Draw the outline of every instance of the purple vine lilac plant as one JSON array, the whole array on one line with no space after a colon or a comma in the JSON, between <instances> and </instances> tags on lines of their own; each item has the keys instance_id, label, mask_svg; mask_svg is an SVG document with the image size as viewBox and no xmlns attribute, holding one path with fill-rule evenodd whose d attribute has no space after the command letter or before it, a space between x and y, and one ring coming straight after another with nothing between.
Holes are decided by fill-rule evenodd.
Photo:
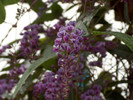
<instances>
[{"instance_id":1,"label":"purple vine lilac plant","mask_svg":"<svg viewBox=\"0 0 133 100\"><path fill-rule=\"evenodd\" d=\"M56 24L55 24L53 29L51 27L49 31L45 31L49 34L50 34L52 29L53 30L59 31L57 34L57 39L56 37L53 51L57 53L59 59L58 60L58 64L59 68L57 72L56 73L52 72L46 72L45 74L44 81L38 83L34 85L33 95L38 98L40 95L44 94L46 100L62 100L65 98L67 98L71 90L70 89L71 85L72 86L76 88L79 85L76 83L83 80L74 80L73 82L73 79L83 74L84 63L81 62L84 61L85 61L82 55L82 52L87 51L89 51L93 53L100 53L102 57L105 57L106 55L105 43L103 42L96 42L95 45L91 45L95 42L93 41L90 42L90 38L88 38L81 36L85 33L83 31L76 28L76 22L72 21L70 22L65 26L62 25L66 22L64 21L66 20L62 19ZM21 35L23 35L22 41L21 39L20 49L21 53L20 56L22 56L26 59L30 59L31 60L36 58L36 53L39 49L39 40L38 31L41 27L39 25L33 24L35 25L30 25L24 28L25 32ZM19 75L23 74L24 73L26 69L24 65L23 65L18 68L14 67L14 68L10 70L9 74L12 79L17 79ZM97 61L93 62L92 61L92 65L101 65L101 62ZM14 86L13 84L12 87Z\"/></svg>"},{"instance_id":2,"label":"purple vine lilac plant","mask_svg":"<svg viewBox=\"0 0 133 100\"><path fill-rule=\"evenodd\" d=\"M22 64L19 68L15 67L9 71L10 76L11 78L15 78L22 74L26 71L26 68L24 64Z\"/></svg>"},{"instance_id":3,"label":"purple vine lilac plant","mask_svg":"<svg viewBox=\"0 0 133 100\"><path fill-rule=\"evenodd\" d=\"M8 79L1 79L0 82L0 100L4 100L2 96L6 91L10 92L13 87L15 86L16 82L14 79L6 80Z\"/></svg>"},{"instance_id":4,"label":"purple vine lilac plant","mask_svg":"<svg viewBox=\"0 0 133 100\"><path fill-rule=\"evenodd\" d=\"M82 51L86 51L88 47L87 48L84 42L88 39L87 37L87 39L82 36L84 33L83 31L76 28L76 22L72 21L73 22L69 22L67 25L60 28L58 33L57 34L57 38L55 39L55 43L53 51L57 53L59 59L58 60L58 64L59 68L57 72L56 73L52 72L46 72L45 74L44 81L37 83L34 87L33 91L33 95L37 97L42 94L44 94L46 100L62 100L65 98L67 98L71 90L70 89L71 86L75 87L76 84L74 84L79 82L79 80L77 80L73 81L73 79L84 73L82 73L84 66L85 65L81 62L83 59L82 55L81 57Z\"/></svg>"},{"instance_id":5,"label":"purple vine lilac plant","mask_svg":"<svg viewBox=\"0 0 133 100\"><path fill-rule=\"evenodd\" d=\"M46 36L52 38L52 37L56 37L57 35L57 31L58 33L59 29L65 25L65 20L66 22L67 18L62 17L64 18L60 18L58 22L52 27L49 27L49 29L44 29L44 32Z\"/></svg>"},{"instance_id":6,"label":"purple vine lilac plant","mask_svg":"<svg viewBox=\"0 0 133 100\"><path fill-rule=\"evenodd\" d=\"M36 53L39 49L39 37L38 32L39 34L38 30L42 28L38 25L36 24L32 25L30 25L24 28L25 32L20 34L24 36L23 37L21 41L20 49L21 53L20 55L24 57L26 59L31 59L29 60L36 59L37 58Z\"/></svg>"},{"instance_id":7,"label":"purple vine lilac plant","mask_svg":"<svg viewBox=\"0 0 133 100\"><path fill-rule=\"evenodd\" d=\"M6 92L10 93L11 91L18 81L19 75L22 75L26 70L25 65L22 65L18 68L14 68L9 71L9 78L3 79L0 80L0 100L4 100L5 99L1 96Z\"/></svg>"},{"instance_id":8,"label":"purple vine lilac plant","mask_svg":"<svg viewBox=\"0 0 133 100\"><path fill-rule=\"evenodd\" d=\"M102 89L103 88L99 85L94 84L92 88L90 88L85 92L81 95L82 100L102 100L102 97L100 95Z\"/></svg>"},{"instance_id":9,"label":"purple vine lilac plant","mask_svg":"<svg viewBox=\"0 0 133 100\"><path fill-rule=\"evenodd\" d=\"M5 45L7 46L3 46L0 50L0 55L6 51L6 49L10 49L12 47L9 45Z\"/></svg>"},{"instance_id":10,"label":"purple vine lilac plant","mask_svg":"<svg viewBox=\"0 0 133 100\"><path fill-rule=\"evenodd\" d=\"M46 100L63 100L63 98L67 98L70 91L70 86L72 83L72 78L73 78L82 73L81 70L82 70L84 66L80 61L79 63L80 58L80 54L79 52L85 48L83 42L83 37L81 36L79 36L83 34L83 31L81 31L76 28L75 27L76 23L74 22L69 22L65 27L61 27L59 30L58 34L57 32L57 37L55 41L54 50L58 55L59 59L58 60L58 66L60 67L56 74L52 72L46 72L45 78L44 81L44 86L47 87L43 90L45 90L45 96ZM34 94L38 91L40 95L40 91L37 90L36 86L35 84L33 94ZM40 85L39 82L38 85ZM77 74L78 73L80 74Z\"/></svg>"}]
</instances>

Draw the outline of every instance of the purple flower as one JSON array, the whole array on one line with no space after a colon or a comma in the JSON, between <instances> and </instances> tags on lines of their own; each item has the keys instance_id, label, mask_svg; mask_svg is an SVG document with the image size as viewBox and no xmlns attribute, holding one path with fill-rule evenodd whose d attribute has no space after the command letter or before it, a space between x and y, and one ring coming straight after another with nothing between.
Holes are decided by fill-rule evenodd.
<instances>
[{"instance_id":1,"label":"purple flower","mask_svg":"<svg viewBox=\"0 0 133 100\"><path fill-rule=\"evenodd\" d=\"M103 88L99 85L94 84L92 88L90 88L85 92L81 95L81 99L86 100L102 100L102 96L101 98L100 93L102 89Z\"/></svg>"},{"instance_id":2,"label":"purple flower","mask_svg":"<svg viewBox=\"0 0 133 100\"><path fill-rule=\"evenodd\" d=\"M93 61L88 64L91 66L102 66L102 62L100 61Z\"/></svg>"},{"instance_id":3,"label":"purple flower","mask_svg":"<svg viewBox=\"0 0 133 100\"><path fill-rule=\"evenodd\" d=\"M40 94L44 93L45 86L44 85L42 82L37 83L33 88L35 88L33 90L33 94L35 97L39 97L40 95Z\"/></svg>"},{"instance_id":4,"label":"purple flower","mask_svg":"<svg viewBox=\"0 0 133 100\"><path fill-rule=\"evenodd\" d=\"M44 33L45 32L47 37L54 37L58 34L57 33L59 30L60 29L64 26L62 25L65 25L66 18L60 18L58 23L57 23L52 27L51 27L47 30L48 29L44 29ZM59 37L63 37L61 36L65 33L61 33L60 35L59 33Z\"/></svg>"},{"instance_id":5,"label":"purple flower","mask_svg":"<svg viewBox=\"0 0 133 100\"><path fill-rule=\"evenodd\" d=\"M13 78L17 77L22 74L26 71L25 65L22 64L19 68L15 67L9 71L10 77Z\"/></svg>"},{"instance_id":6,"label":"purple flower","mask_svg":"<svg viewBox=\"0 0 133 100\"><path fill-rule=\"evenodd\" d=\"M103 58L104 57L106 56L106 55L105 42L99 41L100 42L96 42L96 43L91 49L92 53L98 53L99 52Z\"/></svg>"},{"instance_id":7,"label":"purple flower","mask_svg":"<svg viewBox=\"0 0 133 100\"><path fill-rule=\"evenodd\" d=\"M112 50L116 48L117 46L116 42L111 41L107 41L106 44L106 49Z\"/></svg>"},{"instance_id":8,"label":"purple flower","mask_svg":"<svg viewBox=\"0 0 133 100\"><path fill-rule=\"evenodd\" d=\"M3 46L0 50L0 56L4 51L5 53L6 49L10 49L12 47L9 45L5 45L7 46Z\"/></svg>"},{"instance_id":9,"label":"purple flower","mask_svg":"<svg viewBox=\"0 0 133 100\"><path fill-rule=\"evenodd\" d=\"M15 86L16 82L15 80L11 79L7 81L7 79L1 79L0 82L0 100L4 100L2 97L2 93L3 95L6 91L10 92L13 87Z\"/></svg>"},{"instance_id":10,"label":"purple flower","mask_svg":"<svg viewBox=\"0 0 133 100\"><path fill-rule=\"evenodd\" d=\"M68 94L70 90L69 88L72 83L71 77L72 78L77 76L75 75L80 75L82 72L82 70L84 66L85 65L79 62L78 63L78 59L81 57L77 54L80 52L83 50L84 50L85 46L83 43L84 41L83 37L81 36L83 33L83 31L81 31L76 28L75 29L76 24L73 20L72 22L70 22L65 26L60 28L58 34L57 32L57 37L55 41L55 45L54 50L59 55L58 66L60 67L57 73L57 79L60 84L63 83L63 87L65 87L61 90L67 95L63 95L63 98L67 97Z\"/></svg>"},{"instance_id":11,"label":"purple flower","mask_svg":"<svg viewBox=\"0 0 133 100\"><path fill-rule=\"evenodd\" d=\"M30 25L24 28L24 30L25 30L27 31L22 34L23 36L22 40L21 41L20 48L21 54L20 55L24 57L26 59L31 59L29 60L36 59L36 53L38 49L39 51L39 39L38 30L41 29L41 26L40 26L36 24L32 25Z\"/></svg>"}]
</instances>

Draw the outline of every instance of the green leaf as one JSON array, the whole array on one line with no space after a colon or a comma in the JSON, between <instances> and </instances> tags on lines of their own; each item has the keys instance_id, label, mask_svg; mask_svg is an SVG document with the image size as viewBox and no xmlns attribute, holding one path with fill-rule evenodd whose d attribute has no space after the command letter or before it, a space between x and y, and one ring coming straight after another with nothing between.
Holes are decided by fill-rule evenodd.
<instances>
[{"instance_id":1,"label":"green leaf","mask_svg":"<svg viewBox=\"0 0 133 100\"><path fill-rule=\"evenodd\" d=\"M2 69L2 71L8 71L15 67L19 67L23 64L22 63L20 64L16 64L16 66L9 66L5 68Z\"/></svg>"},{"instance_id":2,"label":"green leaf","mask_svg":"<svg viewBox=\"0 0 133 100\"><path fill-rule=\"evenodd\" d=\"M76 27L82 30L85 32L85 34L81 36L88 36L89 34L88 30L86 26L89 26L90 23L93 18L98 12L100 10L100 7L98 7L92 11L91 13L89 13L89 15L87 14L83 20L83 21L81 21L84 16L84 15L83 15L79 18ZM86 26L85 25L86 25Z\"/></svg>"},{"instance_id":3,"label":"green leaf","mask_svg":"<svg viewBox=\"0 0 133 100\"><path fill-rule=\"evenodd\" d=\"M17 43L22 39L17 39L13 41L8 44L11 45L15 43Z\"/></svg>"},{"instance_id":4,"label":"green leaf","mask_svg":"<svg viewBox=\"0 0 133 100\"><path fill-rule=\"evenodd\" d=\"M99 35L106 34L113 35L119 39L120 40L124 42L131 50L132 52L133 50L133 37L130 36L130 35L122 33L116 32L105 32L97 31L93 31L94 36L95 35Z\"/></svg>"},{"instance_id":5,"label":"green leaf","mask_svg":"<svg viewBox=\"0 0 133 100\"><path fill-rule=\"evenodd\" d=\"M64 11L66 12L68 11L77 5L79 4L74 4L72 5L68 8Z\"/></svg>"},{"instance_id":6,"label":"green leaf","mask_svg":"<svg viewBox=\"0 0 133 100\"><path fill-rule=\"evenodd\" d=\"M111 24L105 23L107 24L102 24L104 25L97 30L99 31L104 31L111 27Z\"/></svg>"},{"instance_id":7,"label":"green leaf","mask_svg":"<svg viewBox=\"0 0 133 100\"><path fill-rule=\"evenodd\" d=\"M54 19L58 19L62 14L63 10L60 5L56 4L58 3L56 2L51 6L50 6L49 10L53 11L50 13L46 13L46 12L42 14L39 18L36 19L33 23L39 24L44 22L45 21L50 21ZM57 14L57 12L58 12L58 13Z\"/></svg>"},{"instance_id":8,"label":"green leaf","mask_svg":"<svg viewBox=\"0 0 133 100\"><path fill-rule=\"evenodd\" d=\"M111 75L112 77L111 73L110 73L106 71L102 71L99 75L98 78L93 82L96 84L100 84L103 88L105 83L108 79L109 82L112 82L112 78Z\"/></svg>"},{"instance_id":9,"label":"green leaf","mask_svg":"<svg viewBox=\"0 0 133 100\"><path fill-rule=\"evenodd\" d=\"M8 77L8 74L2 74L0 77L0 79L4 79L4 78Z\"/></svg>"},{"instance_id":10,"label":"green leaf","mask_svg":"<svg viewBox=\"0 0 133 100\"><path fill-rule=\"evenodd\" d=\"M117 56L122 58L125 59L133 59L133 52L125 45L121 44L116 48L115 49L108 51L112 54L117 54Z\"/></svg>"},{"instance_id":11,"label":"green leaf","mask_svg":"<svg viewBox=\"0 0 133 100\"><path fill-rule=\"evenodd\" d=\"M126 100L123 96L122 94L121 96L121 92L117 90L109 90L111 91L107 91L105 95L106 97L107 95L106 100Z\"/></svg>"},{"instance_id":12,"label":"green leaf","mask_svg":"<svg viewBox=\"0 0 133 100\"><path fill-rule=\"evenodd\" d=\"M10 66L9 67L3 68L2 71L8 71L12 69L14 67Z\"/></svg>"},{"instance_id":13,"label":"green leaf","mask_svg":"<svg viewBox=\"0 0 133 100\"><path fill-rule=\"evenodd\" d=\"M62 14L63 10L61 6L56 3L58 2L56 2L51 6L52 14L54 17L55 18L59 18ZM57 12L58 12L58 13L57 14Z\"/></svg>"},{"instance_id":14,"label":"green leaf","mask_svg":"<svg viewBox=\"0 0 133 100\"><path fill-rule=\"evenodd\" d=\"M57 57L55 57L43 63L41 66L47 70L50 70L54 72L56 68L57 71L58 67L58 62L57 64L58 60ZM54 69L50 66L54 65L55 69ZM51 62L52 62L52 63L51 64Z\"/></svg>"},{"instance_id":15,"label":"green leaf","mask_svg":"<svg viewBox=\"0 0 133 100\"><path fill-rule=\"evenodd\" d=\"M20 1L21 0L1 0L4 6L14 4Z\"/></svg>"},{"instance_id":16,"label":"green leaf","mask_svg":"<svg viewBox=\"0 0 133 100\"><path fill-rule=\"evenodd\" d=\"M5 93L1 95L3 99L8 100L6 99L11 100L11 94L10 96L8 91L5 92Z\"/></svg>"},{"instance_id":17,"label":"green leaf","mask_svg":"<svg viewBox=\"0 0 133 100\"><path fill-rule=\"evenodd\" d=\"M85 25L84 25L82 21L78 21L80 22L77 22L76 27L79 28L79 29L84 31L86 33L82 36L86 36L90 34L89 33Z\"/></svg>"},{"instance_id":18,"label":"green leaf","mask_svg":"<svg viewBox=\"0 0 133 100\"><path fill-rule=\"evenodd\" d=\"M9 56L3 56L5 55L1 56L0 57L1 58L9 58Z\"/></svg>"},{"instance_id":19,"label":"green leaf","mask_svg":"<svg viewBox=\"0 0 133 100\"><path fill-rule=\"evenodd\" d=\"M93 19L94 24L99 24L97 23L102 24L104 25L109 23L105 20L104 15L106 13L107 9L106 7L100 7L99 11L95 14L94 19L93 17L94 21Z\"/></svg>"},{"instance_id":20,"label":"green leaf","mask_svg":"<svg viewBox=\"0 0 133 100\"><path fill-rule=\"evenodd\" d=\"M92 12L87 15L86 16L83 21L83 23L85 23L88 27L90 23L93 18L101 8L102 7L97 7L97 8L92 11Z\"/></svg>"},{"instance_id":21,"label":"green leaf","mask_svg":"<svg viewBox=\"0 0 133 100\"><path fill-rule=\"evenodd\" d=\"M31 7L32 5L31 9L32 9L36 12L38 12L40 7L43 7L44 6L44 2L43 4L42 0L37 0L35 1L37 2L33 2L36 0L26 0L24 1L29 4Z\"/></svg>"},{"instance_id":22,"label":"green leaf","mask_svg":"<svg viewBox=\"0 0 133 100\"><path fill-rule=\"evenodd\" d=\"M6 15L5 9L3 3L2 4L1 0L0 1L0 24L4 22Z\"/></svg>"},{"instance_id":23,"label":"green leaf","mask_svg":"<svg viewBox=\"0 0 133 100\"><path fill-rule=\"evenodd\" d=\"M127 2L124 2L124 16L127 23L130 24L131 23L130 20L128 13L128 6Z\"/></svg>"},{"instance_id":24,"label":"green leaf","mask_svg":"<svg viewBox=\"0 0 133 100\"><path fill-rule=\"evenodd\" d=\"M116 86L116 85L125 83L132 84L133 84L133 80L120 80L122 81L117 81L109 83L107 86L110 87Z\"/></svg>"},{"instance_id":25,"label":"green leaf","mask_svg":"<svg viewBox=\"0 0 133 100\"><path fill-rule=\"evenodd\" d=\"M33 83L32 85L34 79L37 78L38 78L38 77L42 72L43 71L41 67L39 67L35 70L37 71L32 75L31 75L26 79L25 83L22 87L19 92L20 94L24 94L27 89L31 87L33 87Z\"/></svg>"},{"instance_id":26,"label":"green leaf","mask_svg":"<svg viewBox=\"0 0 133 100\"><path fill-rule=\"evenodd\" d=\"M30 66L23 75L22 77L17 84L16 87L15 91L13 95L13 99L14 99L21 88L22 86L25 82L29 75L38 67L43 63L56 56L56 55L53 51L53 47L51 46L47 46L46 50L44 52L42 57L31 64Z\"/></svg>"},{"instance_id":27,"label":"green leaf","mask_svg":"<svg viewBox=\"0 0 133 100\"><path fill-rule=\"evenodd\" d=\"M45 21L50 21L54 19L55 19L53 15L54 14L49 13L45 13L43 14L32 23L35 24L35 23L38 24L43 23Z\"/></svg>"}]
</instances>

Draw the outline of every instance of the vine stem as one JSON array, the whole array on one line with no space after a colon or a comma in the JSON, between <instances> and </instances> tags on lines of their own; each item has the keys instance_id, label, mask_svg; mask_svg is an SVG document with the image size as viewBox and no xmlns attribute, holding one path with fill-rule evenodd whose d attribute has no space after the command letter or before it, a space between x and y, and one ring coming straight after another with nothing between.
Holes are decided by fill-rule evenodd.
<instances>
[{"instance_id":1,"label":"vine stem","mask_svg":"<svg viewBox=\"0 0 133 100\"><path fill-rule=\"evenodd\" d=\"M85 17L86 7L87 0L85 0L85 2L83 14L83 19Z\"/></svg>"},{"instance_id":2,"label":"vine stem","mask_svg":"<svg viewBox=\"0 0 133 100\"><path fill-rule=\"evenodd\" d=\"M34 0L33 3L32 3L30 8L29 9L28 8L26 12L25 10L25 12L19 19L18 21L17 19L17 22L13 25L12 26L9 30L7 34L2 40L0 44L0 48L2 45L2 44L4 41L9 35L9 34L12 30L12 29L17 27L17 24L18 22L25 14L26 13L30 11L31 8L35 5L37 1L40 1L38 0ZM24 1L25 0L22 0L22 4ZM22 9L22 6L21 7ZM7 23L7 22L6 21L6 23Z\"/></svg>"}]
</instances>

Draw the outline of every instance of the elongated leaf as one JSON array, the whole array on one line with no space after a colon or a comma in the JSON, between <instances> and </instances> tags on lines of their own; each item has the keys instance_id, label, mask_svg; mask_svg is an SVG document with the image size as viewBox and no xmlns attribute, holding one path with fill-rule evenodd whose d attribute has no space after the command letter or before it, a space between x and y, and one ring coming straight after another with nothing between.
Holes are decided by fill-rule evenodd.
<instances>
[{"instance_id":1,"label":"elongated leaf","mask_svg":"<svg viewBox=\"0 0 133 100\"><path fill-rule=\"evenodd\" d=\"M45 13L43 14L33 22L33 24L37 23L38 24L43 23L45 21L49 21L55 19L55 18L52 13Z\"/></svg>"},{"instance_id":2,"label":"elongated leaf","mask_svg":"<svg viewBox=\"0 0 133 100\"><path fill-rule=\"evenodd\" d=\"M2 98L6 100L9 99L7 100L11 100L11 94L10 96L8 91L6 91L3 95L2 93Z\"/></svg>"},{"instance_id":3,"label":"elongated leaf","mask_svg":"<svg viewBox=\"0 0 133 100\"><path fill-rule=\"evenodd\" d=\"M117 56L122 58L125 59L133 59L133 54L132 56L133 52L125 45L121 44L116 48L115 49L108 51L112 54L117 54Z\"/></svg>"},{"instance_id":4,"label":"elongated leaf","mask_svg":"<svg viewBox=\"0 0 133 100\"><path fill-rule=\"evenodd\" d=\"M1 0L4 6L14 4L20 1L21 0Z\"/></svg>"},{"instance_id":5,"label":"elongated leaf","mask_svg":"<svg viewBox=\"0 0 133 100\"><path fill-rule=\"evenodd\" d=\"M90 13L89 14L88 16L87 14L83 21L88 27L90 23L93 18L97 13L100 9L102 7L99 7L95 9Z\"/></svg>"},{"instance_id":6,"label":"elongated leaf","mask_svg":"<svg viewBox=\"0 0 133 100\"><path fill-rule=\"evenodd\" d=\"M128 6L127 2L124 2L124 16L127 23L130 24L131 23L129 18L128 11Z\"/></svg>"},{"instance_id":7,"label":"elongated leaf","mask_svg":"<svg viewBox=\"0 0 133 100\"><path fill-rule=\"evenodd\" d=\"M126 100L118 89L120 88L118 88L114 90L110 90L105 93L105 95L106 97L107 95L106 100Z\"/></svg>"},{"instance_id":8,"label":"elongated leaf","mask_svg":"<svg viewBox=\"0 0 133 100\"><path fill-rule=\"evenodd\" d=\"M89 35L88 29L86 27L87 25L88 27L90 23L93 18L97 13L100 9L100 7L99 7L95 9L90 13L89 12L89 16L88 13L86 16L83 20L82 22L82 17L83 19L84 15L81 16L78 21L76 27L84 31L85 32L83 36ZM86 26L85 27L85 25L86 25Z\"/></svg>"},{"instance_id":9,"label":"elongated leaf","mask_svg":"<svg viewBox=\"0 0 133 100\"><path fill-rule=\"evenodd\" d=\"M31 10L32 9L36 12L38 12L40 7L43 7L44 6L44 2L43 4L42 0L25 0L25 3L27 3L31 6Z\"/></svg>"},{"instance_id":10,"label":"elongated leaf","mask_svg":"<svg viewBox=\"0 0 133 100\"><path fill-rule=\"evenodd\" d=\"M43 70L41 69L43 68L38 67L40 68L37 68L35 73L34 74L29 76L26 80L24 85L22 87L19 92L20 94L24 94L25 92L28 88L33 86L32 81L33 83L32 79L33 80L39 76Z\"/></svg>"},{"instance_id":11,"label":"elongated leaf","mask_svg":"<svg viewBox=\"0 0 133 100\"><path fill-rule=\"evenodd\" d=\"M59 3L56 2L51 6L52 14L54 17L55 18L59 18L62 14L63 10L61 6L57 4ZM57 12L58 12L58 13L57 14Z\"/></svg>"},{"instance_id":12,"label":"elongated leaf","mask_svg":"<svg viewBox=\"0 0 133 100\"><path fill-rule=\"evenodd\" d=\"M86 27L83 23L82 21L79 21L76 26L78 28L84 31L86 33L83 35L87 36L85 35L89 35L88 31Z\"/></svg>"},{"instance_id":13,"label":"elongated leaf","mask_svg":"<svg viewBox=\"0 0 133 100\"><path fill-rule=\"evenodd\" d=\"M132 52L133 50L133 37L132 37L127 34L116 32L103 32L97 31L93 31L93 34L96 35L107 34L116 36L119 40L123 41L131 50Z\"/></svg>"},{"instance_id":14,"label":"elongated leaf","mask_svg":"<svg viewBox=\"0 0 133 100\"><path fill-rule=\"evenodd\" d=\"M49 10L53 11L50 13L45 13L47 12L44 13L38 18L32 23L34 24L35 23L39 24L44 22L45 21L50 21L54 19L58 19L62 14L63 10L61 6L56 3L58 2L53 3L49 8L51 8ZM57 12L58 12L58 13L57 14Z\"/></svg>"},{"instance_id":15,"label":"elongated leaf","mask_svg":"<svg viewBox=\"0 0 133 100\"><path fill-rule=\"evenodd\" d=\"M120 84L126 83L130 83L133 84L133 80L120 80L122 81L117 81L109 83L108 86L112 87L113 86Z\"/></svg>"},{"instance_id":16,"label":"elongated leaf","mask_svg":"<svg viewBox=\"0 0 133 100\"><path fill-rule=\"evenodd\" d=\"M0 24L4 22L5 18L6 15L4 6L2 2L1 1L1 0L0 1Z\"/></svg>"},{"instance_id":17,"label":"elongated leaf","mask_svg":"<svg viewBox=\"0 0 133 100\"><path fill-rule=\"evenodd\" d=\"M100 73L98 77L94 82L96 84L100 84L103 88L104 86L104 84L107 79L109 82L113 82L112 81L111 73L106 71L104 71Z\"/></svg>"},{"instance_id":18,"label":"elongated leaf","mask_svg":"<svg viewBox=\"0 0 133 100\"><path fill-rule=\"evenodd\" d=\"M11 45L15 43L17 43L22 39L17 39L13 41L8 44Z\"/></svg>"},{"instance_id":19,"label":"elongated leaf","mask_svg":"<svg viewBox=\"0 0 133 100\"><path fill-rule=\"evenodd\" d=\"M68 8L64 11L66 12L70 10L78 4L74 4L72 5Z\"/></svg>"},{"instance_id":20,"label":"elongated leaf","mask_svg":"<svg viewBox=\"0 0 133 100\"><path fill-rule=\"evenodd\" d=\"M94 19L93 17L94 21L93 19L94 24L99 24L97 23L101 24L105 24L104 25L109 23L105 20L105 19L103 15L105 14L107 10L106 7L100 7L99 11L95 14Z\"/></svg>"},{"instance_id":21,"label":"elongated leaf","mask_svg":"<svg viewBox=\"0 0 133 100\"><path fill-rule=\"evenodd\" d=\"M31 64L31 65L26 71L23 75L22 78L21 78L16 86L16 87L15 91L13 95L13 100L15 98L18 92L21 88L22 86L25 82L25 81L32 72L39 66L43 63L56 56L56 55L53 51L53 50L52 46L48 46L44 52L43 55L43 57L42 57L36 61Z\"/></svg>"}]
</instances>

